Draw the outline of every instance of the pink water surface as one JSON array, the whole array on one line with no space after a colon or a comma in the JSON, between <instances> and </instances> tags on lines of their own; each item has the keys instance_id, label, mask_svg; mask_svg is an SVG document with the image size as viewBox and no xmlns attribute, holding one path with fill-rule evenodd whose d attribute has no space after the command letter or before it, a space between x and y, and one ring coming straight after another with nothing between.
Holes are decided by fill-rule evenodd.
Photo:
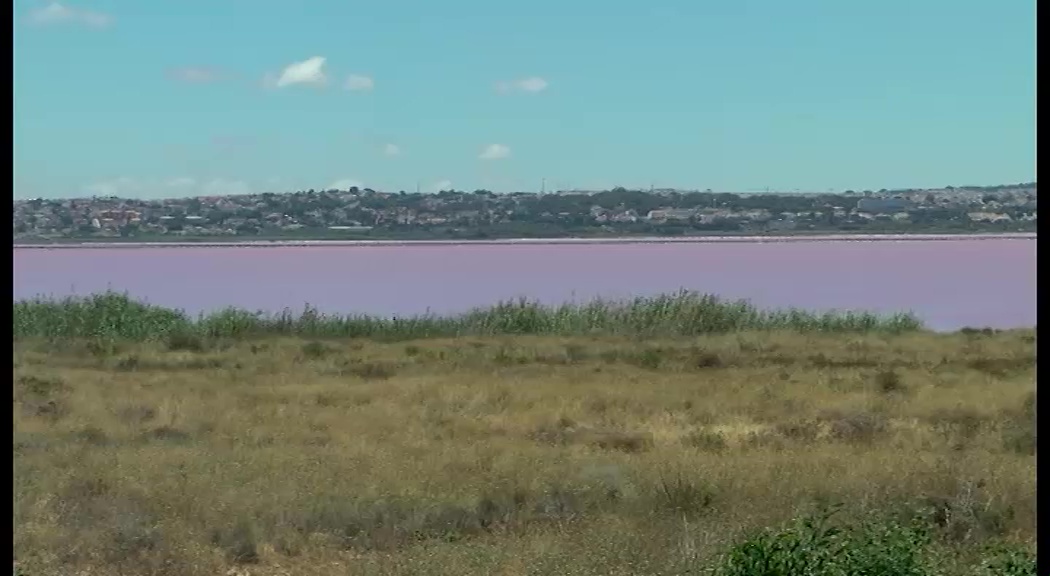
<instances>
[{"instance_id":1,"label":"pink water surface","mask_svg":"<svg viewBox=\"0 0 1050 576\"><path fill-rule=\"evenodd\" d=\"M521 296L550 303L587 300L596 296L625 297L675 291L683 288L752 302L763 307L798 307L816 310L847 309L883 312L913 311L932 328L943 330L968 326L1019 327L1036 325L1036 241L1032 239L962 239L946 241L817 242L704 244L369 246L360 247L164 248L14 249L14 297L82 295L113 289L150 302L195 313L230 306L255 310L301 309L307 302L323 311L382 315L455 312Z\"/></svg>"}]
</instances>

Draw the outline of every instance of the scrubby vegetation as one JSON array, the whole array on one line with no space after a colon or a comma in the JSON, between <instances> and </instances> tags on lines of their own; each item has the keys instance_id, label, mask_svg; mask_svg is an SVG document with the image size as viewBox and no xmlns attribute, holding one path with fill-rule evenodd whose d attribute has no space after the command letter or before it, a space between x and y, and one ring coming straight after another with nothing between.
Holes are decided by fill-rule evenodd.
<instances>
[{"instance_id":1,"label":"scrubby vegetation","mask_svg":"<svg viewBox=\"0 0 1050 576\"><path fill-rule=\"evenodd\" d=\"M111 294L84 300L14 304L15 555L21 574L294 575L508 574L653 575L862 575L975 576L1035 574L1035 330L930 334L911 320L767 313L694 295L553 309L520 302L451 319L385 320L308 315L265 317L232 312L198 320Z\"/></svg>"}]
</instances>

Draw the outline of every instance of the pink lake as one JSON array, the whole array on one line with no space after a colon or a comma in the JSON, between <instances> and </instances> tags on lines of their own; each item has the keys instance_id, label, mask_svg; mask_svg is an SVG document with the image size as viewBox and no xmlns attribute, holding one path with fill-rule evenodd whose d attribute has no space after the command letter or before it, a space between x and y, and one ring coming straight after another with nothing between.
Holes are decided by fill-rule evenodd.
<instances>
[{"instance_id":1,"label":"pink lake","mask_svg":"<svg viewBox=\"0 0 1050 576\"><path fill-rule=\"evenodd\" d=\"M770 243L692 243L507 245L241 247L14 249L14 297L83 295L113 289L153 303L197 313L230 306L254 310L302 309L306 303L328 312L398 315L456 312L522 296L550 303L587 300L597 296L620 298L688 289L751 302L762 307L914 312L933 329L950 330L965 326L1026 327L1036 324L1036 240L1032 239L967 239L932 241L826 241Z\"/></svg>"}]
</instances>

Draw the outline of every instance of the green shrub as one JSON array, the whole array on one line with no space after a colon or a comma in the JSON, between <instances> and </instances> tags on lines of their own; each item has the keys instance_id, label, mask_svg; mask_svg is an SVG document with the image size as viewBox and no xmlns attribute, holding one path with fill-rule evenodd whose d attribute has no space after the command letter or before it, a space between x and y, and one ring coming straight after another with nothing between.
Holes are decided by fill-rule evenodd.
<instances>
[{"instance_id":1,"label":"green shrub","mask_svg":"<svg viewBox=\"0 0 1050 576\"><path fill-rule=\"evenodd\" d=\"M1001 545L992 547L985 551L984 557L975 572L975 576L1036 576L1037 572L1036 554L1023 547Z\"/></svg>"},{"instance_id":2,"label":"green shrub","mask_svg":"<svg viewBox=\"0 0 1050 576\"><path fill-rule=\"evenodd\" d=\"M924 558L925 546L928 540L925 531L920 528L889 521L869 521L841 527L832 522L835 509L823 514L799 519L781 530L769 530L753 535L731 548L715 571L718 576L924 576L928 574Z\"/></svg>"}]
</instances>

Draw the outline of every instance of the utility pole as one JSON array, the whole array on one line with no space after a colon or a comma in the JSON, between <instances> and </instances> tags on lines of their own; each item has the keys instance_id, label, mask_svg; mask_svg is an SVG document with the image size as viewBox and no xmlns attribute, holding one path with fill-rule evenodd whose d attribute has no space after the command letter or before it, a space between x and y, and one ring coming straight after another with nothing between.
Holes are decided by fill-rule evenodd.
<instances>
[{"instance_id":1,"label":"utility pole","mask_svg":"<svg viewBox=\"0 0 1050 576\"><path fill-rule=\"evenodd\" d=\"M545 194L545 189L546 179L544 178L542 178L541 183L541 188L540 195Z\"/></svg>"}]
</instances>

